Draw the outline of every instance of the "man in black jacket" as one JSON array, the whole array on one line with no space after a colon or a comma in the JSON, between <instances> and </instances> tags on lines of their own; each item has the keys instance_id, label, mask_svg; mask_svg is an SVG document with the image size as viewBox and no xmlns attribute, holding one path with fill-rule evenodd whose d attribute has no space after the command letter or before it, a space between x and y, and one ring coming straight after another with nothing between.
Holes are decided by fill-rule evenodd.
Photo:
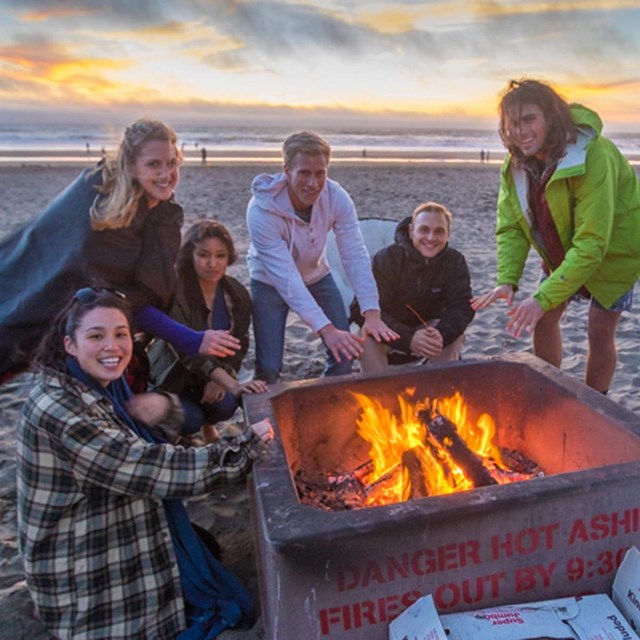
<instances>
[{"instance_id":1,"label":"man in black jacket","mask_svg":"<svg viewBox=\"0 0 640 640\"><path fill-rule=\"evenodd\" d=\"M452 215L447 208L434 202L426 202L417 207L412 216L401 221L396 230L395 243L380 250L373 258L373 271L379 290L382 320L401 337L389 343L379 343L365 337L363 356L359 358L364 372L380 371L387 367L388 361L400 363L421 359L433 363L459 359L466 329L475 314L470 305L471 294L470 275L464 256L448 245ZM357 322L358 310L355 301L351 313Z\"/></svg>"}]
</instances>

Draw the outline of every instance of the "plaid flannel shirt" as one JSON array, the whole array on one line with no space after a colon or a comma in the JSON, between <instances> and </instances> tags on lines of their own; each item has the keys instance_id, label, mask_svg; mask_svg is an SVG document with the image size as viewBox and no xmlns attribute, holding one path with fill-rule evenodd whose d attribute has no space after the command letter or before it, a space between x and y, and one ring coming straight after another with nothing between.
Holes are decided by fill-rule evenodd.
<instances>
[{"instance_id":1,"label":"plaid flannel shirt","mask_svg":"<svg viewBox=\"0 0 640 640\"><path fill-rule=\"evenodd\" d=\"M62 387L58 378L48 376L33 389L24 408L19 430L17 470L19 541L28 586L46 628L59 639L174 639L185 627L184 605L177 563L163 505L164 499L183 498L209 492L214 486L244 479L261 445L256 436L194 448L149 443L140 439L115 413L111 402L73 380L71 388Z\"/></svg>"}]
</instances>

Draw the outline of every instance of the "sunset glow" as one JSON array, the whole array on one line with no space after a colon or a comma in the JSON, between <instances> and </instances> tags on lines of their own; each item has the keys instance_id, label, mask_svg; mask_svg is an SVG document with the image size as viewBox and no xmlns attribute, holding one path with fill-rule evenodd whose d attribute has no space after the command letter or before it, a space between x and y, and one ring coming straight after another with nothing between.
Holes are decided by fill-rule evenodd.
<instances>
[{"instance_id":1,"label":"sunset glow","mask_svg":"<svg viewBox=\"0 0 640 640\"><path fill-rule=\"evenodd\" d=\"M41 119L66 113L149 112L180 114L182 119L267 118L275 120L285 112L339 119L377 118L381 124L423 121L434 126L494 127L497 97L509 79L526 76L548 80L571 101L583 102L599 111L610 129L637 130L640 123L639 109L640 9L636 0L532 2L521 0L502 2L448 0L427 2L379 0L364 3L353 0L158 0L152 3L80 0L3 0L0 18L0 109L8 119L29 113Z\"/></svg>"}]
</instances>

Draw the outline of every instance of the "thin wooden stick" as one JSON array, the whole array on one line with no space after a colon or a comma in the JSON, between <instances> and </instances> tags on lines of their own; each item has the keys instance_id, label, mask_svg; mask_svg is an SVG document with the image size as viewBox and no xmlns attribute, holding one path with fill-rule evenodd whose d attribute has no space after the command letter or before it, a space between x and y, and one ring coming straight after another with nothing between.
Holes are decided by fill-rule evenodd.
<instances>
[{"instance_id":1,"label":"thin wooden stick","mask_svg":"<svg viewBox=\"0 0 640 640\"><path fill-rule=\"evenodd\" d=\"M407 303L406 306L417 318L423 325L425 327L429 327L428 323L424 320L421 316L411 305Z\"/></svg>"}]
</instances>

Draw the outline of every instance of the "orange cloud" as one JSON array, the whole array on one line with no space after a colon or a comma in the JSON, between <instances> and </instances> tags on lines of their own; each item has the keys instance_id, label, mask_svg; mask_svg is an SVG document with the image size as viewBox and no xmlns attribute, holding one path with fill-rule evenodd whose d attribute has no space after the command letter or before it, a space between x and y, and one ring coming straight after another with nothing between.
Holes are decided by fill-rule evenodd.
<instances>
[{"instance_id":1,"label":"orange cloud","mask_svg":"<svg viewBox=\"0 0 640 640\"><path fill-rule=\"evenodd\" d=\"M553 2L539 2L535 1L520 3L499 4L494 2L471 2L469 8L473 10L477 17L486 17L522 14L539 14L576 11L609 11L617 9L637 8L637 0L557 0Z\"/></svg>"},{"instance_id":2,"label":"orange cloud","mask_svg":"<svg viewBox=\"0 0 640 640\"><path fill-rule=\"evenodd\" d=\"M87 8L58 6L45 10L33 11L21 14L20 19L25 22L41 22L54 19L83 16L91 14L95 12Z\"/></svg>"},{"instance_id":3,"label":"orange cloud","mask_svg":"<svg viewBox=\"0 0 640 640\"><path fill-rule=\"evenodd\" d=\"M108 71L121 70L131 67L130 63L124 61L97 59L83 59L52 64L48 70L47 79L52 82L68 82L74 77L81 77L86 78L92 75L98 76L101 71Z\"/></svg>"}]
</instances>

